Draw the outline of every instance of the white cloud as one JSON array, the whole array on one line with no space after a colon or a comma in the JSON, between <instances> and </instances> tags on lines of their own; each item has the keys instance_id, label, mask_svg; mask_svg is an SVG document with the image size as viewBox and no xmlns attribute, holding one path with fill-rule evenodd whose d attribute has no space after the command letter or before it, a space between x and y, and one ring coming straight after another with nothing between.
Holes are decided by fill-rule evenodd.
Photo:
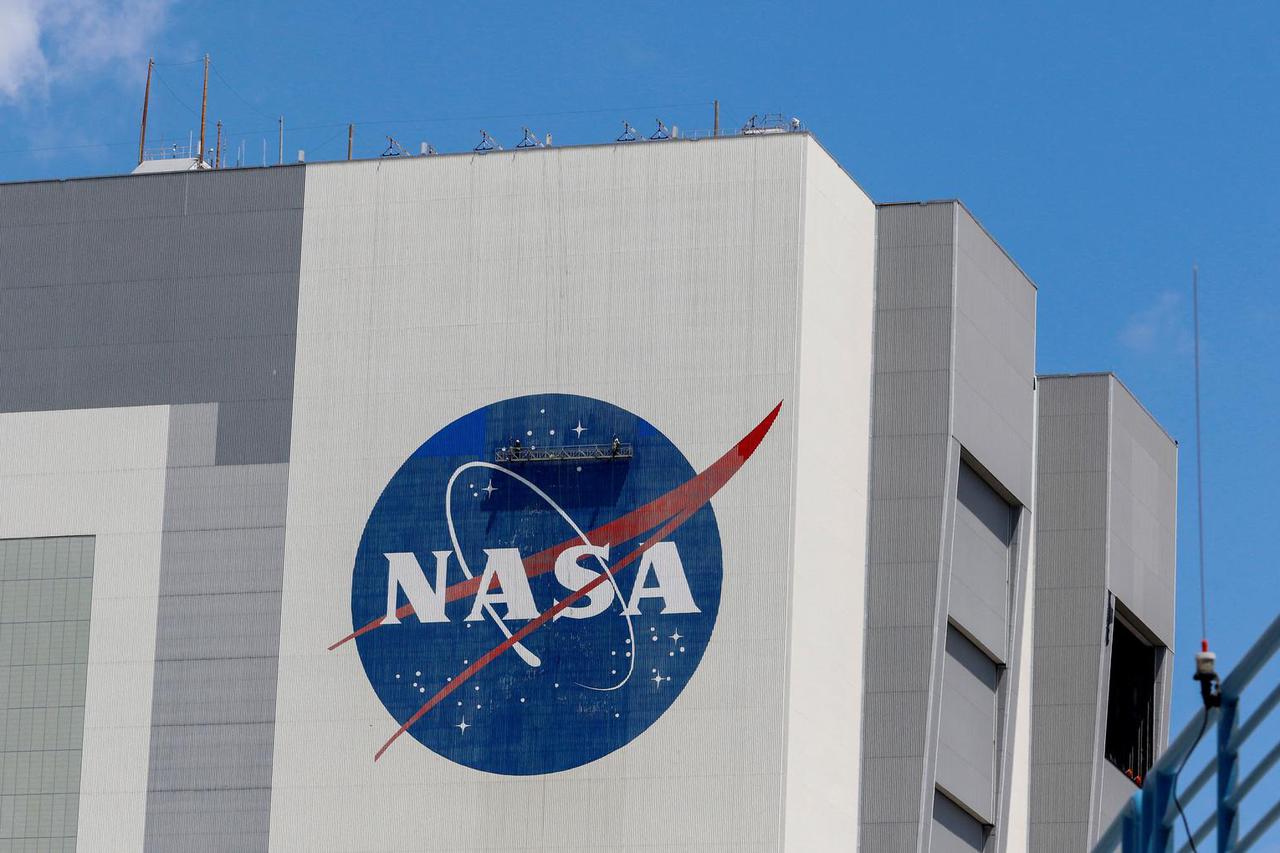
<instances>
[{"instance_id":1,"label":"white cloud","mask_svg":"<svg viewBox=\"0 0 1280 853\"><path fill-rule=\"evenodd\" d=\"M1193 343L1190 327L1189 309L1182 294L1175 291L1163 291L1157 298L1154 304L1131 316L1119 336L1120 343L1132 350L1142 354L1166 353L1170 351L1180 354L1188 352L1192 349Z\"/></svg>"},{"instance_id":2,"label":"white cloud","mask_svg":"<svg viewBox=\"0 0 1280 853\"><path fill-rule=\"evenodd\" d=\"M51 85L76 75L97 71L125 59L136 59L144 55L147 43L162 28L169 0L0 0L0 100L17 100L31 94L45 94Z\"/></svg>"}]
</instances>

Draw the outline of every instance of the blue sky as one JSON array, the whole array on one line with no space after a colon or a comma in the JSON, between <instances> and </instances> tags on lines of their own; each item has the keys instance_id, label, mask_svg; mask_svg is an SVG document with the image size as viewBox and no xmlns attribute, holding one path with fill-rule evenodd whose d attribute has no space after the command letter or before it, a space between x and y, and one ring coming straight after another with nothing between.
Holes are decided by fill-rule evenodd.
<instances>
[{"instance_id":1,"label":"blue sky","mask_svg":"<svg viewBox=\"0 0 1280 853\"><path fill-rule=\"evenodd\" d=\"M1276 613L1280 576L1274 547L1280 476L1280 280L1280 7L1265 2L1128 4L776 3L351 4L319 0L305 4L6 0L0 3L0 181L122 172L132 165L146 56L164 64L154 91L151 138L186 141L199 101L199 65L175 65L211 52L217 72L210 87L211 114L227 126L231 151L243 140L249 162L276 156L275 115L285 114L287 157L304 148L310 161L345 155L345 122L356 121L358 155L376 156L390 133L413 151L425 139L444 152L470 149L484 128L509 147L519 141L523 123L563 144L610 140L626 119L647 132L656 116L690 130L710 127L712 98L720 98L723 124L734 127L757 111L799 116L877 201L961 197L1039 286L1039 371L1115 370L1181 444L1178 649L1174 726L1184 722L1197 702L1188 669L1200 633L1196 579L1189 278L1193 260L1201 267L1204 363L1205 489L1210 639L1227 669Z\"/></svg>"}]
</instances>

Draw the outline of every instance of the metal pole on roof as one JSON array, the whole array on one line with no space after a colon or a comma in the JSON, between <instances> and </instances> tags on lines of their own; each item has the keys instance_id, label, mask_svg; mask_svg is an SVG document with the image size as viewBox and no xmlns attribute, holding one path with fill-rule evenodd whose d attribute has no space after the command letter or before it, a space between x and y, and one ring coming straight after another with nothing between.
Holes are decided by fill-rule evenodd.
<instances>
[{"instance_id":1,"label":"metal pole on roof","mask_svg":"<svg viewBox=\"0 0 1280 853\"><path fill-rule=\"evenodd\" d=\"M713 123L713 136L719 136L719 103L717 99L713 101L714 114Z\"/></svg>"},{"instance_id":2,"label":"metal pole on roof","mask_svg":"<svg viewBox=\"0 0 1280 853\"><path fill-rule=\"evenodd\" d=\"M222 149L221 145L222 137L222 122L219 120L216 124L216 140L214 166L215 169L221 168L221 155Z\"/></svg>"},{"instance_id":3,"label":"metal pole on roof","mask_svg":"<svg viewBox=\"0 0 1280 853\"><path fill-rule=\"evenodd\" d=\"M348 161L352 160L353 148L354 123L348 125L348 134L347 157Z\"/></svg>"},{"instance_id":4,"label":"metal pole on roof","mask_svg":"<svg viewBox=\"0 0 1280 853\"><path fill-rule=\"evenodd\" d=\"M147 69L146 83L144 90L144 101L142 109L138 161L140 166L144 159L149 100L149 94L151 78L154 65L154 58L149 58Z\"/></svg>"},{"instance_id":5,"label":"metal pole on roof","mask_svg":"<svg viewBox=\"0 0 1280 853\"><path fill-rule=\"evenodd\" d=\"M283 116L281 115L278 120L279 146L278 164L283 165L284 138L283 133Z\"/></svg>"},{"instance_id":6,"label":"metal pole on roof","mask_svg":"<svg viewBox=\"0 0 1280 853\"><path fill-rule=\"evenodd\" d=\"M205 136L206 128L207 96L210 56L206 53L204 57L204 67L200 123L199 146L197 157L197 163L204 163Z\"/></svg>"}]
</instances>

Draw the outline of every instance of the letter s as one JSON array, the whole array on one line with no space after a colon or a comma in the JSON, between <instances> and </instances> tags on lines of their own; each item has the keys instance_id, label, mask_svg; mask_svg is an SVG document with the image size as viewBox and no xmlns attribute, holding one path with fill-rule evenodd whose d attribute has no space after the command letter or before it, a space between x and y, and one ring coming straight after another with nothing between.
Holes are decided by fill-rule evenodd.
<instances>
[{"instance_id":1,"label":"letter s","mask_svg":"<svg viewBox=\"0 0 1280 853\"><path fill-rule=\"evenodd\" d=\"M568 590L575 592L599 577L600 573L582 566L579 562L585 556L596 557L603 568L609 556L609 544L601 546L583 545L567 548L557 556L554 570L557 581ZM597 585L586 594L587 603L570 605L556 615L556 619L563 617L578 619L590 618L599 615L609 607L613 599L613 585L606 582Z\"/></svg>"}]
</instances>

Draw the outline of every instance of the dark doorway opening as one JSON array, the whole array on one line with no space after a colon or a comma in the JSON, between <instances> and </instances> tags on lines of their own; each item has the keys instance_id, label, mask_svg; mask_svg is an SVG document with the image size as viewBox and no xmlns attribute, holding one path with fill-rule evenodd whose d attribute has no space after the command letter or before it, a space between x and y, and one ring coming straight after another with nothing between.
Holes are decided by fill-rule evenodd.
<instances>
[{"instance_id":1,"label":"dark doorway opening","mask_svg":"<svg viewBox=\"0 0 1280 853\"><path fill-rule=\"evenodd\" d=\"M1154 761L1156 689L1159 661L1158 650L1117 617L1113 624L1105 749L1105 757L1139 786Z\"/></svg>"}]
</instances>

